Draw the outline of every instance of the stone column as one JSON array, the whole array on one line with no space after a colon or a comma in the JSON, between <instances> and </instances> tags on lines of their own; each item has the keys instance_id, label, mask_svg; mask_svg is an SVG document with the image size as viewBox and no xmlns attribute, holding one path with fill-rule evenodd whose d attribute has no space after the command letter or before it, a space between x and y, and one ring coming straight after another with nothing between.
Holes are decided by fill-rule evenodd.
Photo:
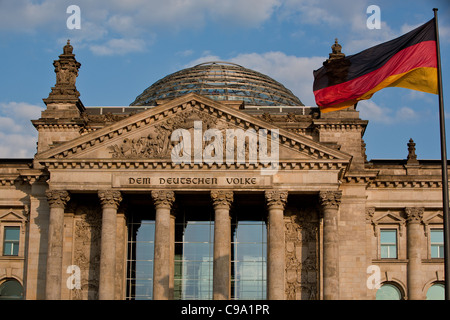
<instances>
[{"instance_id":1,"label":"stone column","mask_svg":"<svg viewBox=\"0 0 450 320\"><path fill-rule=\"evenodd\" d=\"M230 283L231 279L231 226L230 209L233 199L233 191L214 190L210 192L215 212L214 233L214 251L213 274L213 300L226 300L230 299L230 291L231 287Z\"/></svg>"},{"instance_id":2,"label":"stone column","mask_svg":"<svg viewBox=\"0 0 450 320\"><path fill-rule=\"evenodd\" d=\"M48 239L47 264L46 277L46 292L45 296L47 300L61 300L62 268L63 242L64 220L64 211L66 203L71 199L67 191L53 190L48 190L46 193L47 199L50 209L49 216Z\"/></svg>"},{"instance_id":3,"label":"stone column","mask_svg":"<svg viewBox=\"0 0 450 320\"><path fill-rule=\"evenodd\" d=\"M287 191L281 191L271 190L265 192L265 196L268 210L268 250L267 273L267 300L285 300L285 241L284 218L284 208L287 201L288 193Z\"/></svg>"},{"instance_id":4,"label":"stone column","mask_svg":"<svg viewBox=\"0 0 450 320\"><path fill-rule=\"evenodd\" d=\"M98 192L98 196L101 202L102 208L101 246L100 261L99 297L100 300L113 300L115 296L116 260L116 246L117 210L122 199L120 191L108 190L103 190Z\"/></svg>"},{"instance_id":5,"label":"stone column","mask_svg":"<svg viewBox=\"0 0 450 320\"><path fill-rule=\"evenodd\" d=\"M422 294L422 290L423 282L422 284L421 263L422 258L421 255L421 247L423 231L420 224L422 223L424 208L405 208L407 219L407 254L408 262L407 277L408 299L411 300L422 300L426 298Z\"/></svg>"},{"instance_id":6,"label":"stone column","mask_svg":"<svg viewBox=\"0 0 450 320\"><path fill-rule=\"evenodd\" d=\"M170 272L173 268L170 267L171 260L170 255L173 254L170 243L171 237L171 209L172 205L175 200L175 196L173 191L156 190L151 193L156 208L155 229L154 254L153 287L153 300L168 300L170 296Z\"/></svg>"},{"instance_id":7,"label":"stone column","mask_svg":"<svg viewBox=\"0 0 450 320\"><path fill-rule=\"evenodd\" d=\"M324 300L339 300L339 253L338 230L338 213L341 200L341 191L325 191L319 193L319 198L323 214L323 293Z\"/></svg>"}]
</instances>

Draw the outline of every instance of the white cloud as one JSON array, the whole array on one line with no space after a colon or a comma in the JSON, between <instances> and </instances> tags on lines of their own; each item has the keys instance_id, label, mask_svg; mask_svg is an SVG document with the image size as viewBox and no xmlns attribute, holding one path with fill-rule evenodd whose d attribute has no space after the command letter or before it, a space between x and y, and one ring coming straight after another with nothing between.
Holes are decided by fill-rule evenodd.
<instances>
[{"instance_id":1,"label":"white cloud","mask_svg":"<svg viewBox=\"0 0 450 320\"><path fill-rule=\"evenodd\" d=\"M23 102L10 102L6 103L0 103L0 157L5 158L16 158L31 157L36 153L37 132L30 120L39 118L43 107Z\"/></svg>"},{"instance_id":2,"label":"white cloud","mask_svg":"<svg viewBox=\"0 0 450 320\"><path fill-rule=\"evenodd\" d=\"M144 51L146 46L145 42L141 39L112 39L101 45L94 45L90 46L90 49L94 54L103 56L112 55L123 55L136 52L140 52Z\"/></svg>"},{"instance_id":3,"label":"white cloud","mask_svg":"<svg viewBox=\"0 0 450 320\"><path fill-rule=\"evenodd\" d=\"M419 114L411 108L407 107L402 107L394 111L393 109L377 105L373 100L363 100L358 103L357 108L360 112L360 118L368 120L374 122L381 123L386 125L390 125L395 124L401 122L407 122L416 121L420 118Z\"/></svg>"}]
</instances>

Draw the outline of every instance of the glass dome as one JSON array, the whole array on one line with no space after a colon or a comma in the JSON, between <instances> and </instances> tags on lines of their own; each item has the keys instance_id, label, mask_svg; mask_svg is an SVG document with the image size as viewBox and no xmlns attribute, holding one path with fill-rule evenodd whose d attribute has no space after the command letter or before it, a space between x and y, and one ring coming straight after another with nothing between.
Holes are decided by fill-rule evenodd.
<instances>
[{"instance_id":1,"label":"glass dome","mask_svg":"<svg viewBox=\"0 0 450 320\"><path fill-rule=\"evenodd\" d=\"M246 105L261 106L303 106L303 104L293 93L278 82L264 74L248 69L236 64L225 62L207 62L171 74L159 80L149 87L135 99L131 106L150 106L157 105L157 101L176 98L191 93L197 93L219 101L244 101Z\"/></svg>"}]
</instances>

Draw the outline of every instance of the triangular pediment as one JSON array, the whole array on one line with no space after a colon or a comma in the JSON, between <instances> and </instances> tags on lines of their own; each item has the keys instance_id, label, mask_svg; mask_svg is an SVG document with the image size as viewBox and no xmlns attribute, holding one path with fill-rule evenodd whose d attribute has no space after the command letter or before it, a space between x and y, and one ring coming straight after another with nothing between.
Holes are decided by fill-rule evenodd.
<instances>
[{"instance_id":1,"label":"triangular pediment","mask_svg":"<svg viewBox=\"0 0 450 320\"><path fill-rule=\"evenodd\" d=\"M279 160L281 164L295 163L302 164L314 163L320 167L331 168L331 164L339 164L339 169L348 166L351 156L347 154L320 144L307 137L288 131L229 106L197 94L190 94L134 115L103 128L62 144L49 150L37 154L35 159L40 162L46 163L94 160L112 163L119 161L162 162L171 163L171 151L176 143L171 141L171 134L178 129L183 129L193 133L195 121L201 124L203 132L209 129L214 129L224 133L228 130L241 130L245 132L267 132L267 143L269 153L271 139L278 139L279 153ZM249 154L250 143L246 147ZM271 136L275 131L279 134ZM209 142L203 142L205 147Z\"/></svg>"},{"instance_id":2,"label":"triangular pediment","mask_svg":"<svg viewBox=\"0 0 450 320\"><path fill-rule=\"evenodd\" d=\"M27 220L25 216L23 214L12 211L9 211L5 213L0 215L0 219L1 221L16 222L21 222Z\"/></svg>"},{"instance_id":3,"label":"triangular pediment","mask_svg":"<svg viewBox=\"0 0 450 320\"><path fill-rule=\"evenodd\" d=\"M388 212L382 215L376 219L374 219L374 223L379 224L400 224L405 223L406 220L403 218L389 211Z\"/></svg>"},{"instance_id":4,"label":"triangular pediment","mask_svg":"<svg viewBox=\"0 0 450 320\"><path fill-rule=\"evenodd\" d=\"M443 214L442 212L437 212L429 217L425 220L424 221L425 224L442 224L444 219Z\"/></svg>"}]
</instances>

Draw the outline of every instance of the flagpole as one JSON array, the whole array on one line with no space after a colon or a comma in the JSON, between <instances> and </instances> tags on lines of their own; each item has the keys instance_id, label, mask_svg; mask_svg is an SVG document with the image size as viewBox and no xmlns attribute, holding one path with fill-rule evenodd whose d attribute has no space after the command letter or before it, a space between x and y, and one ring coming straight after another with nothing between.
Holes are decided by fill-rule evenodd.
<instances>
[{"instance_id":1,"label":"flagpole","mask_svg":"<svg viewBox=\"0 0 450 320\"><path fill-rule=\"evenodd\" d=\"M448 260L450 256L450 238L449 215L449 201L448 178L447 156L446 147L445 120L442 84L441 62L440 55L440 50L438 26L437 8L433 8L435 21L436 41L437 64L438 82L439 106L440 128L441 155L442 177L443 210L444 240L444 266L445 288L445 300L450 300L450 266Z\"/></svg>"}]
</instances>

